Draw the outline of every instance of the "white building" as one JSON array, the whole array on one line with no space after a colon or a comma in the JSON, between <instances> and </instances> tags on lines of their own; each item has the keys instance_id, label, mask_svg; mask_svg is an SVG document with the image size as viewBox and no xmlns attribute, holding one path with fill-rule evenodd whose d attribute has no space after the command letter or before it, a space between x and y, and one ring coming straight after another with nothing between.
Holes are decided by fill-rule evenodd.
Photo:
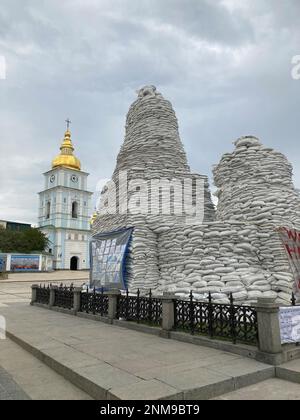
<instances>
[{"instance_id":1,"label":"white building","mask_svg":"<svg viewBox=\"0 0 300 420\"><path fill-rule=\"evenodd\" d=\"M81 162L73 155L74 149L71 139L71 133L68 128L65 134L64 140L60 149L61 153L52 161L52 169L44 174L45 180L44 190L39 193L39 227L48 237L50 242L48 251L54 255L54 268L58 270L82 270L89 269L89 243L91 235L90 227L91 199L92 193L87 190L87 181L88 173L81 171Z\"/></svg>"}]
</instances>

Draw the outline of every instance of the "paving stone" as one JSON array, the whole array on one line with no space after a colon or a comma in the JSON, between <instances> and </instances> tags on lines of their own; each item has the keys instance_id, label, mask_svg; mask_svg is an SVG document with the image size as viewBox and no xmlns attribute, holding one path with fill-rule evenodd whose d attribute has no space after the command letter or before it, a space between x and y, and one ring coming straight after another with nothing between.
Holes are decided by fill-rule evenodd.
<instances>
[{"instance_id":1,"label":"paving stone","mask_svg":"<svg viewBox=\"0 0 300 420\"><path fill-rule=\"evenodd\" d=\"M108 397L109 399L132 400L153 400L170 399L179 400L183 399L183 393L177 389L160 381L154 380L141 381L131 385L124 387L113 387L109 392Z\"/></svg>"},{"instance_id":2,"label":"paving stone","mask_svg":"<svg viewBox=\"0 0 300 420\"><path fill-rule=\"evenodd\" d=\"M213 399L218 400L261 400L300 400L300 385L274 378L275 379L270 379L233 392L225 394Z\"/></svg>"}]
</instances>

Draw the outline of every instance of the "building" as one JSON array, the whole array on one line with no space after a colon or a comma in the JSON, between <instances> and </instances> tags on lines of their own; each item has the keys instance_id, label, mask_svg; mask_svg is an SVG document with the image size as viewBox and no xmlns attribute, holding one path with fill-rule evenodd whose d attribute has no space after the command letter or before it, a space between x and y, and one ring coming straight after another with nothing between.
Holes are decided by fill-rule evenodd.
<instances>
[{"instance_id":1,"label":"building","mask_svg":"<svg viewBox=\"0 0 300 420\"><path fill-rule=\"evenodd\" d=\"M30 224L15 222L8 221L4 220L0 220L0 227L1 227L8 230L20 231L31 228L31 226Z\"/></svg>"},{"instance_id":2,"label":"building","mask_svg":"<svg viewBox=\"0 0 300 420\"><path fill-rule=\"evenodd\" d=\"M49 252L53 254L54 258L54 269L61 270L82 270L89 269L89 243L91 234L90 229L90 223L91 201L92 193L87 190L87 179L89 174L81 170L81 163L74 155L74 149L71 138L71 133L68 128L61 146L61 153L52 161L52 169L44 174L45 182L44 190L39 193L39 228L46 234L50 241Z\"/></svg>"}]
</instances>

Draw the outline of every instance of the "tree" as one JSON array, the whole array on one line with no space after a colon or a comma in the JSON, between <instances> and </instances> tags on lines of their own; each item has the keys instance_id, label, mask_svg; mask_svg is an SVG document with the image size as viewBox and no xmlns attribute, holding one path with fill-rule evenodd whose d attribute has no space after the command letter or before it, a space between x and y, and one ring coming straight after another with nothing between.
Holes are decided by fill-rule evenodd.
<instances>
[{"instance_id":1,"label":"tree","mask_svg":"<svg viewBox=\"0 0 300 420\"><path fill-rule=\"evenodd\" d=\"M0 251L4 253L24 253L43 252L47 247L49 242L46 236L39 229L31 228L22 231L18 231L6 230L0 227Z\"/></svg>"}]
</instances>

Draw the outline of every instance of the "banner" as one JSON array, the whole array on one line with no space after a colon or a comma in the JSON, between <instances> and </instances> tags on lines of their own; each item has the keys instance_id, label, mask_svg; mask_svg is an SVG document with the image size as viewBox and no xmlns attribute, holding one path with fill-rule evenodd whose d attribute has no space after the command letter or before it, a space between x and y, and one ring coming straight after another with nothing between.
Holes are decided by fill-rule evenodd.
<instances>
[{"instance_id":1,"label":"banner","mask_svg":"<svg viewBox=\"0 0 300 420\"><path fill-rule=\"evenodd\" d=\"M91 266L90 277L90 287L98 289L102 288L109 289L116 289L125 290L126 286L125 271L127 251L133 229L126 229L124 230L108 233L103 233L95 235L92 238L90 246L90 262Z\"/></svg>"},{"instance_id":2,"label":"banner","mask_svg":"<svg viewBox=\"0 0 300 420\"><path fill-rule=\"evenodd\" d=\"M6 270L6 256L0 256L0 272L5 272Z\"/></svg>"},{"instance_id":3,"label":"banner","mask_svg":"<svg viewBox=\"0 0 300 420\"><path fill-rule=\"evenodd\" d=\"M21 255L12 255L11 260L11 264L10 271L22 272L31 271L39 271L39 264L40 258L39 256Z\"/></svg>"},{"instance_id":4,"label":"banner","mask_svg":"<svg viewBox=\"0 0 300 420\"><path fill-rule=\"evenodd\" d=\"M295 282L294 289L295 293L300 296L300 232L294 229L284 228L284 227L278 229L279 234L282 241L290 263L292 271L294 275Z\"/></svg>"},{"instance_id":5,"label":"banner","mask_svg":"<svg viewBox=\"0 0 300 420\"><path fill-rule=\"evenodd\" d=\"M280 320L281 340L282 344L295 343L300 343L300 306L295 306L293 307L281 307L279 315Z\"/></svg>"}]
</instances>

